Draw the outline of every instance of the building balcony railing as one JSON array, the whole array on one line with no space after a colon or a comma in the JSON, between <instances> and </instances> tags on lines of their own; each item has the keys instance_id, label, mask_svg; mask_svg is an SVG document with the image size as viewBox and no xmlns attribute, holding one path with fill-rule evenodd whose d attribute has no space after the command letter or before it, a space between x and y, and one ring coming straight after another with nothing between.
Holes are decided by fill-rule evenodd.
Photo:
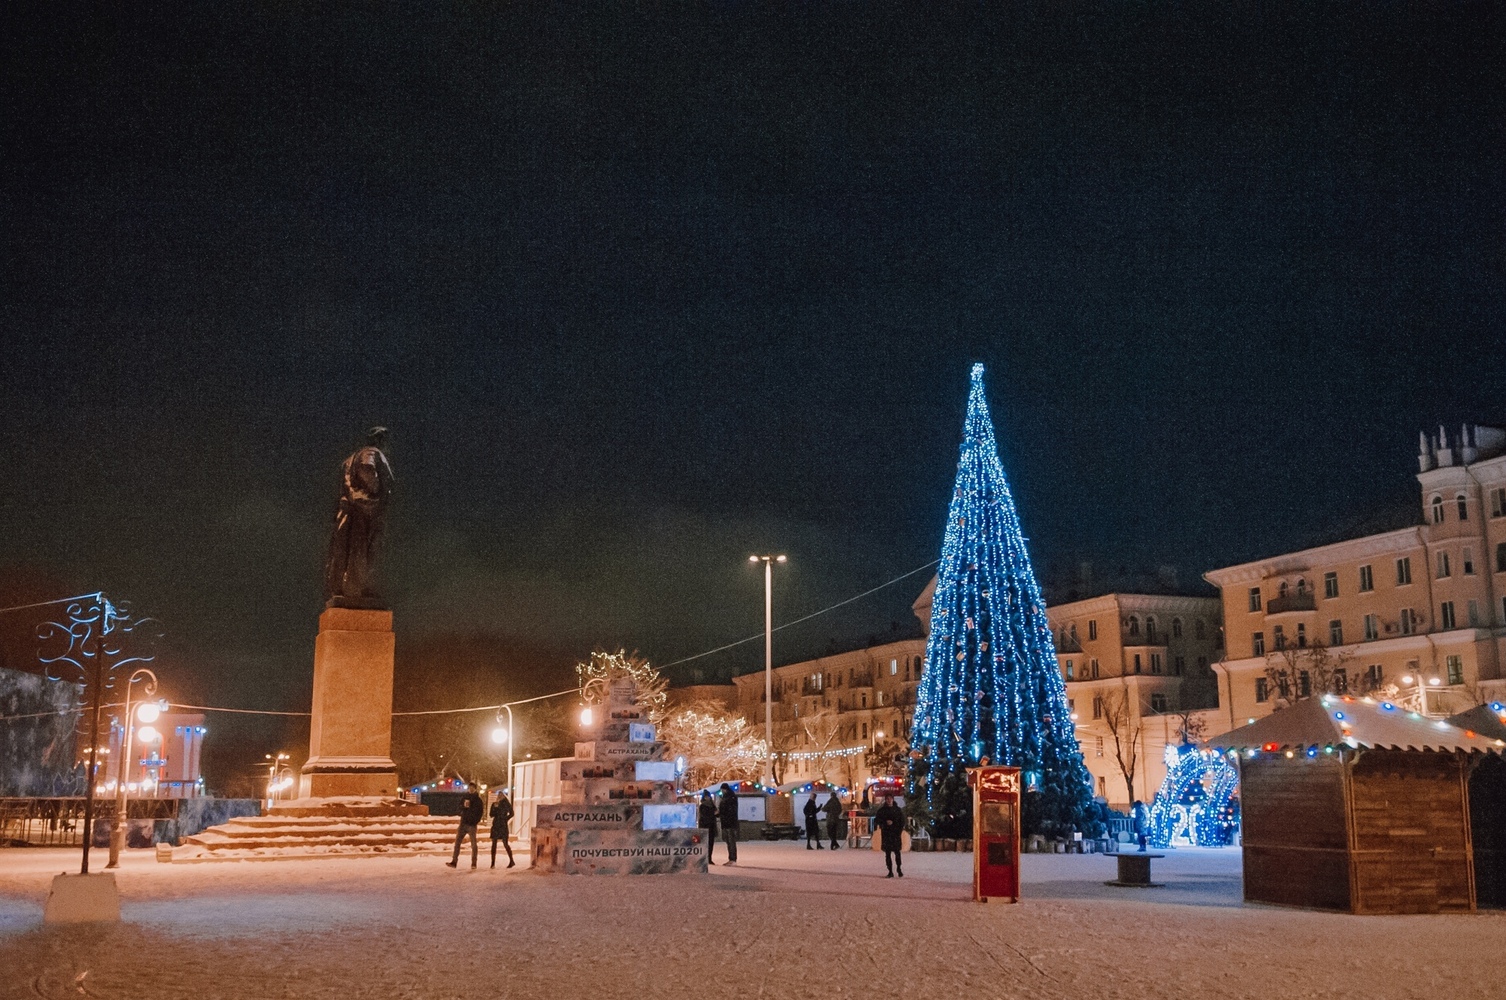
<instances>
[{"instance_id":1,"label":"building balcony railing","mask_svg":"<svg viewBox=\"0 0 1506 1000\"><path fill-rule=\"evenodd\" d=\"M1299 592L1271 597L1266 604L1266 616L1297 612L1310 612L1316 610L1315 594L1311 592Z\"/></svg>"},{"instance_id":2,"label":"building balcony railing","mask_svg":"<svg viewBox=\"0 0 1506 1000\"><path fill-rule=\"evenodd\" d=\"M1059 639L1057 643L1057 652L1065 654L1079 654L1083 652L1083 648L1080 641L1074 636L1067 636Z\"/></svg>"},{"instance_id":3,"label":"building balcony railing","mask_svg":"<svg viewBox=\"0 0 1506 1000\"><path fill-rule=\"evenodd\" d=\"M866 673L855 674L849 683L849 687L854 688L871 688L873 685L873 675L870 671Z\"/></svg>"},{"instance_id":4,"label":"building balcony railing","mask_svg":"<svg viewBox=\"0 0 1506 1000\"><path fill-rule=\"evenodd\" d=\"M1150 648L1154 649L1167 647L1167 636L1158 632L1155 636L1137 635L1126 633L1122 634L1122 645L1127 648Z\"/></svg>"}]
</instances>

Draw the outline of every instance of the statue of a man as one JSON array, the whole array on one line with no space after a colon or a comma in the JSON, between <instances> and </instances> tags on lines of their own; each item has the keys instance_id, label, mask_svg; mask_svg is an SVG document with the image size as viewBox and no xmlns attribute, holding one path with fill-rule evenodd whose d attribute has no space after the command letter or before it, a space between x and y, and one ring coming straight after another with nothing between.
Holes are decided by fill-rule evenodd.
<instances>
[{"instance_id":1,"label":"statue of a man","mask_svg":"<svg viewBox=\"0 0 1506 1000\"><path fill-rule=\"evenodd\" d=\"M327 607L377 607L380 601L373 587L376 555L394 479L385 451L388 431L379 425L368 432L366 445L359 448L344 461L342 468L342 486L326 568L326 589Z\"/></svg>"}]
</instances>

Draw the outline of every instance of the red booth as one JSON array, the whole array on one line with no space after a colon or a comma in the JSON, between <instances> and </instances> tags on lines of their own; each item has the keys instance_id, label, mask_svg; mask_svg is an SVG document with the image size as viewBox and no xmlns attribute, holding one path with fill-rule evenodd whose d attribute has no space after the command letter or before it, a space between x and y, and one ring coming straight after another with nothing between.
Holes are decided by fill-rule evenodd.
<instances>
[{"instance_id":1,"label":"red booth","mask_svg":"<svg viewBox=\"0 0 1506 1000\"><path fill-rule=\"evenodd\" d=\"M1012 903L1018 901L1020 880L1020 853L1021 769L999 765L970 769L969 776L973 789L974 855L973 891L975 900L985 902L992 898L1000 898Z\"/></svg>"}]
</instances>

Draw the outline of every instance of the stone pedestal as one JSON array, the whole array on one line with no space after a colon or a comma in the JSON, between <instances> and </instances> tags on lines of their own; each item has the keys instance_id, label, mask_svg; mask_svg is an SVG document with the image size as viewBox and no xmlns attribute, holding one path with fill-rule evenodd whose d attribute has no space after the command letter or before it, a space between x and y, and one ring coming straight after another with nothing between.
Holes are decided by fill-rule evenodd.
<instances>
[{"instance_id":1,"label":"stone pedestal","mask_svg":"<svg viewBox=\"0 0 1506 1000\"><path fill-rule=\"evenodd\" d=\"M309 759L301 770L300 797L395 796L398 790L396 767L390 756L394 642L391 611L328 607L320 616L320 629L316 640Z\"/></svg>"}]
</instances>

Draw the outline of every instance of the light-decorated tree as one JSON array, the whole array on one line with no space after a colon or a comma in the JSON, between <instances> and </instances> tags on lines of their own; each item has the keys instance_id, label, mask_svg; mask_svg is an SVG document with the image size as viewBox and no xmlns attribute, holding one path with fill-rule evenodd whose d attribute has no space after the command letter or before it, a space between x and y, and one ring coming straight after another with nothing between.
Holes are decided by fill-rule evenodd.
<instances>
[{"instance_id":1,"label":"light-decorated tree","mask_svg":"<svg viewBox=\"0 0 1506 1000\"><path fill-rule=\"evenodd\" d=\"M695 789L726 781L755 780L761 777L766 758L765 742L742 717L717 704L703 702L669 710L658 725L658 737L665 742L671 755L686 757L686 769L681 779L684 788Z\"/></svg>"},{"instance_id":2,"label":"light-decorated tree","mask_svg":"<svg viewBox=\"0 0 1506 1000\"><path fill-rule=\"evenodd\" d=\"M1030 773L1035 790L1025 793L1024 832L1062 837L1075 830L1095 835L1099 827L1090 784L1068 709L1043 601L998 452L984 392L983 365L973 365L960 458L944 536L912 743L910 797L938 837L970 837L971 803L964 771L987 757L992 763L1018 766Z\"/></svg>"},{"instance_id":3,"label":"light-decorated tree","mask_svg":"<svg viewBox=\"0 0 1506 1000\"><path fill-rule=\"evenodd\" d=\"M620 648L615 654L598 648L590 654L590 658L577 664L575 668L583 700L592 704L605 697L608 685L615 676L624 675L631 677L635 685L637 705L643 709L649 721L658 724L668 710L668 680L645 658L635 652L631 654Z\"/></svg>"}]
</instances>

